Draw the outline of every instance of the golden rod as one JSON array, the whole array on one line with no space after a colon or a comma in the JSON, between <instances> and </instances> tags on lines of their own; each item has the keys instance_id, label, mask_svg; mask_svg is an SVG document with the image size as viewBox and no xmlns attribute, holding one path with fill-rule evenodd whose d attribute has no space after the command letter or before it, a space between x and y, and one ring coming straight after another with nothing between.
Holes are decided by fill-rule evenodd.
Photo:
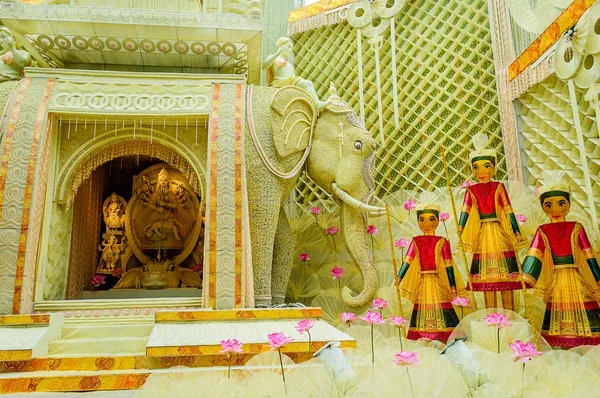
<instances>
[{"instance_id":1,"label":"golden rod","mask_svg":"<svg viewBox=\"0 0 600 398\"><path fill-rule=\"evenodd\" d=\"M454 220L458 231L459 228L458 219L454 197L452 187L449 170L443 146L440 146L441 157L443 162L446 179L450 197ZM470 272L468 268L468 263L462 240L461 234L458 234L459 246L462 257L466 271L467 279L469 288L469 292L471 300L474 310L477 310L477 304L475 300L472 284L471 276Z\"/></svg>"}]
</instances>

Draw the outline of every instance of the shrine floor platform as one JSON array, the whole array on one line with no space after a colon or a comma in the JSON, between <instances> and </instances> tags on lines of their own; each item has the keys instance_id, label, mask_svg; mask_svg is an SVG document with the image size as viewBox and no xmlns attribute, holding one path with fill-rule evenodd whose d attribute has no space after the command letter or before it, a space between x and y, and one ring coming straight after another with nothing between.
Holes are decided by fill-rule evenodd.
<instances>
[{"instance_id":1,"label":"shrine floor platform","mask_svg":"<svg viewBox=\"0 0 600 398\"><path fill-rule=\"evenodd\" d=\"M152 372L167 372L171 369L197 371L226 369L229 357L221 353L220 340L235 338L243 343L243 352L232 356L232 371L240 369L257 354L270 351L267 339L268 333L281 332L295 339L280 350L295 363L301 363L310 359L313 353L330 341L340 341L342 348L353 348L357 345L354 339L320 319L323 311L319 308L257 309L236 310L174 309L162 308L144 315L144 307L102 309L97 301L93 310L83 308L82 299L65 312L67 303L52 307L62 306L63 312L53 312L49 315L17 316L6 316L0 319L0 393L99 391L128 390L140 388ZM311 332L310 350L307 332L301 335L294 328L300 319L312 319L316 322ZM34 337L9 344L3 338L34 330ZM102 312L97 318L89 311ZM129 304L143 304L130 300ZM111 316L103 316L107 309ZM120 315L114 316L116 310Z\"/></svg>"}]
</instances>

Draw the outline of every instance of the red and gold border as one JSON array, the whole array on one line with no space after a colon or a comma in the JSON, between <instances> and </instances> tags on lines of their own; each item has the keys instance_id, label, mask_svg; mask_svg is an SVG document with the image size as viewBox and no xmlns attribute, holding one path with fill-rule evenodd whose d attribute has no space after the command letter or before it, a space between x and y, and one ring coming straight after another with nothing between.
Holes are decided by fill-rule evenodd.
<instances>
[{"instance_id":1,"label":"red and gold border","mask_svg":"<svg viewBox=\"0 0 600 398\"><path fill-rule=\"evenodd\" d=\"M161 323L175 322L180 323L184 322L211 321L261 320L318 318L322 316L322 309L318 307L310 308L274 309L252 309L240 310L186 311L163 311L155 313L155 323Z\"/></svg>"},{"instance_id":2,"label":"red and gold border","mask_svg":"<svg viewBox=\"0 0 600 398\"><path fill-rule=\"evenodd\" d=\"M561 15L521 54L518 57L509 67L509 81L512 81L528 67L532 64L558 41L563 33L572 26L579 20L586 10L590 8L597 0L575 0L569 7L565 9Z\"/></svg>"},{"instance_id":3,"label":"red and gold border","mask_svg":"<svg viewBox=\"0 0 600 398\"><path fill-rule=\"evenodd\" d=\"M24 314L22 315L0 315L0 325L9 325L14 326L21 325L19 326L32 325L37 325L44 326L49 324L50 320L50 314Z\"/></svg>"},{"instance_id":4,"label":"red and gold border","mask_svg":"<svg viewBox=\"0 0 600 398\"><path fill-rule=\"evenodd\" d=\"M313 4L291 11L288 16L288 23L296 22L296 21L311 17L321 13L325 12L344 6L353 2L355 0L322 0Z\"/></svg>"},{"instance_id":5,"label":"red and gold border","mask_svg":"<svg viewBox=\"0 0 600 398\"><path fill-rule=\"evenodd\" d=\"M30 210L32 203L32 198L34 186L34 180L36 168L38 161L38 152L40 143L40 139L46 120L47 107L54 84L56 79L50 79L45 89L38 111L36 118L34 132L30 150L30 154L26 178L26 183L22 211L21 226L17 256L16 273L14 288L13 303L13 314L20 313L25 261L28 238Z\"/></svg>"},{"instance_id":6,"label":"red and gold border","mask_svg":"<svg viewBox=\"0 0 600 398\"><path fill-rule=\"evenodd\" d=\"M216 290L217 268L217 253L216 249L217 243L217 192L218 166L217 162L218 158L219 103L221 86L219 83L215 83L213 89L211 122L210 165L210 228L208 254L209 264L208 263L209 275L209 282L208 303L210 307L215 308L216 304Z\"/></svg>"},{"instance_id":7,"label":"red and gold border","mask_svg":"<svg viewBox=\"0 0 600 398\"><path fill-rule=\"evenodd\" d=\"M4 136L4 144L1 158L0 159L0 219L2 218L3 202L6 183L7 172L14 133L15 131L19 113L25 94L31 82L31 78L25 78L23 81L16 97Z\"/></svg>"},{"instance_id":8,"label":"red and gold border","mask_svg":"<svg viewBox=\"0 0 600 398\"><path fill-rule=\"evenodd\" d=\"M129 374L89 375L83 376L62 376L40 377L25 377L0 379L0 391L5 394L14 393L45 392L88 391L119 390L138 389L144 384L150 373L148 372L143 373Z\"/></svg>"},{"instance_id":9,"label":"red and gold border","mask_svg":"<svg viewBox=\"0 0 600 398\"><path fill-rule=\"evenodd\" d=\"M243 147L242 149L243 138L242 134L243 114L244 88L242 84L236 84L236 91L235 122L235 283L235 300L234 304L236 309L242 307L242 263L243 259L242 240L242 208L243 204L242 187L242 167Z\"/></svg>"},{"instance_id":10,"label":"red and gold border","mask_svg":"<svg viewBox=\"0 0 600 398\"><path fill-rule=\"evenodd\" d=\"M185 356L203 356L222 355L221 351L222 349L221 345L189 345L186 346L146 347L146 355L149 357L161 357L166 356L170 357ZM270 351L272 350L268 343L254 343L246 344L242 345L243 354L257 354ZM282 353L301 353L309 351L307 342L294 342L285 345L280 349ZM311 341L311 352L316 352L330 341ZM340 348L356 348L356 340L340 341Z\"/></svg>"}]
</instances>

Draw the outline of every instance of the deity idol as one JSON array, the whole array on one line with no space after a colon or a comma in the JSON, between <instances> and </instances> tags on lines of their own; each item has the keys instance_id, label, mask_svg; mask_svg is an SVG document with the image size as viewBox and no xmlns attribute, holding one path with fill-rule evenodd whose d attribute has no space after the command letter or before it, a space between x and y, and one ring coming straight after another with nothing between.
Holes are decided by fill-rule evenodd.
<instances>
[{"instance_id":1,"label":"deity idol","mask_svg":"<svg viewBox=\"0 0 600 398\"><path fill-rule=\"evenodd\" d=\"M145 237L151 240L159 240L168 239L169 234L172 234L174 241L181 241L181 235L178 226L183 226L176 216L176 212L181 207L177 197L172 191L170 174L163 168L158 175L156 186L152 195L144 205L154 210L149 222L144 230Z\"/></svg>"},{"instance_id":2,"label":"deity idol","mask_svg":"<svg viewBox=\"0 0 600 398\"><path fill-rule=\"evenodd\" d=\"M433 203L424 203L417 207L417 221L423 235L414 237L408 249L406 256L398 274L400 294L414 303L408 336L409 339L415 339L424 338L446 342L459 320L451 301L464 291L464 285L453 261L450 245L446 238L434 235L439 223L440 206Z\"/></svg>"},{"instance_id":3,"label":"deity idol","mask_svg":"<svg viewBox=\"0 0 600 398\"><path fill-rule=\"evenodd\" d=\"M267 69L267 81L271 87L279 88L290 85L295 85L307 91L314 99L319 110L325 108L329 102L320 100L317 95L312 82L301 78L295 75L294 67L291 63L290 59L292 48L292 40L286 37L282 37L276 41L277 52L267 57L262 64L263 69Z\"/></svg>"},{"instance_id":4,"label":"deity idol","mask_svg":"<svg viewBox=\"0 0 600 398\"><path fill-rule=\"evenodd\" d=\"M473 254L470 272L473 291L484 291L486 308L497 308L496 292L500 290L504 308L514 310L514 299L513 290L518 290L522 288L517 257L515 251L528 246L528 241L522 237L521 231L513 211L506 188L502 183L490 180L494 177L497 160L495 151L484 148L488 137L484 134L477 134L473 139L475 150L469 154L474 177L479 182L466 188L463 207L459 221L458 233L462 236L463 249Z\"/></svg>"},{"instance_id":5,"label":"deity idol","mask_svg":"<svg viewBox=\"0 0 600 398\"><path fill-rule=\"evenodd\" d=\"M534 288L534 293L543 297L546 307L541 334L551 346L572 347L582 345L600 345L600 269L596 255L589 241L584 227L578 222L566 221L566 217L570 210L571 191L568 185L555 181L539 189L541 206L551 222L538 228L523 264L523 278L527 285Z\"/></svg>"}]
</instances>

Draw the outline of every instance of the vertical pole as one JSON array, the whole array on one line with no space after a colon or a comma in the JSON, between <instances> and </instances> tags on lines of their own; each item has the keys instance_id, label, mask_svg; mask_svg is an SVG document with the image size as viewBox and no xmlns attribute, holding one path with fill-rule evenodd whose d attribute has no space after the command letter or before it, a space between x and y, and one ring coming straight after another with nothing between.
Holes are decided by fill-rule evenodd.
<instances>
[{"instance_id":1,"label":"vertical pole","mask_svg":"<svg viewBox=\"0 0 600 398\"><path fill-rule=\"evenodd\" d=\"M359 97L360 113L360 117L364 125L365 123L365 114L364 91L363 63L362 56L362 34L360 29L357 29L357 44L358 66Z\"/></svg>"},{"instance_id":2,"label":"vertical pole","mask_svg":"<svg viewBox=\"0 0 600 398\"><path fill-rule=\"evenodd\" d=\"M400 128L399 127L399 107L398 98L397 75L397 67L396 50L395 27L395 15L390 21L390 34L391 44L392 52L391 50L392 73L393 95L394 117L394 124L396 129Z\"/></svg>"}]
</instances>

